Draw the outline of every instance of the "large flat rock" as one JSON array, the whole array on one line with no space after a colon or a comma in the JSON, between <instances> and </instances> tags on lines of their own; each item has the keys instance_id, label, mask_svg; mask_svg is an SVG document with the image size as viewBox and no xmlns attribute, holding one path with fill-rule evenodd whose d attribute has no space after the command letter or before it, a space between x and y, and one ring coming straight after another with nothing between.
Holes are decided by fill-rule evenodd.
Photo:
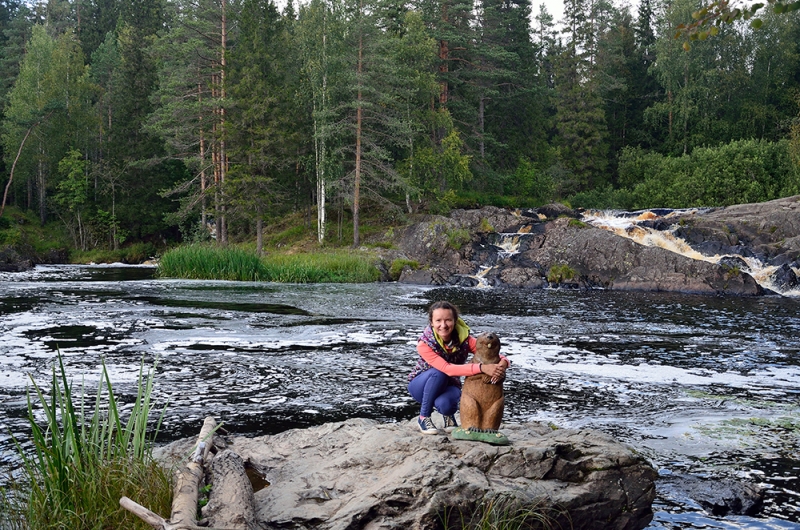
<instances>
[{"instance_id":1,"label":"large flat rock","mask_svg":"<svg viewBox=\"0 0 800 530\"><path fill-rule=\"evenodd\" d=\"M326 530L391 529L439 529L447 524L458 529L476 513L485 514L487 505L511 506L547 520L553 528L594 529L640 529L646 527L652 518L651 504L655 495L655 470L629 448L598 431L557 429L536 422L501 427L512 443L508 446L492 446L478 442L458 441L446 436L425 436L416 429L415 422L387 424L363 418L254 438L233 437L227 447L242 457L248 465L260 471L271 485L254 493L258 522L265 528L293 528ZM185 449L178 444L170 451L179 456Z\"/></svg>"}]
</instances>

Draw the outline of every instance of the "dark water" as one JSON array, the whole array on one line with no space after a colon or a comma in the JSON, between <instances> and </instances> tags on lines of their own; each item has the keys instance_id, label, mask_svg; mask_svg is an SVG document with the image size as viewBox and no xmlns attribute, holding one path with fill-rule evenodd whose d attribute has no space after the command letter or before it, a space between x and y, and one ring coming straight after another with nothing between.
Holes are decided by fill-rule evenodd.
<instances>
[{"instance_id":1,"label":"dark water","mask_svg":"<svg viewBox=\"0 0 800 530\"><path fill-rule=\"evenodd\" d=\"M475 332L494 330L503 338L503 352L514 362L507 383L506 421L542 420L562 426L598 428L637 448L663 474L690 474L707 477L731 477L761 484L768 490L764 509L758 517L710 515L692 501L661 488L650 528L800 528L800 299L781 297L743 299L667 294L422 288L393 284L347 285L289 285L152 279L152 269L141 267L77 267L61 266L0 277L0 467L10 471L17 461L7 432L26 438L26 390L29 374L42 385L47 382L58 347L74 383L95 392L103 358L122 401L133 401L140 363L157 364L156 401L168 405L160 441L196 435L205 415L217 416L229 431L240 434L264 434L356 417L405 422L419 411L405 390L406 376L414 362L414 345L425 323L425 310L432 300L447 299L457 303Z\"/></svg>"}]
</instances>

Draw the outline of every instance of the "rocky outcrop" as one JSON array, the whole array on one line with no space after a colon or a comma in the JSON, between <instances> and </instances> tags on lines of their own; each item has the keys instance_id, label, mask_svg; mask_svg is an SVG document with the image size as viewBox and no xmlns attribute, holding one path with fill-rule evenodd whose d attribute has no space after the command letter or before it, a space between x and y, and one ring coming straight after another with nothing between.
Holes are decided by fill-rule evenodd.
<instances>
[{"instance_id":1,"label":"rocky outcrop","mask_svg":"<svg viewBox=\"0 0 800 530\"><path fill-rule=\"evenodd\" d=\"M460 527L462 522L487 514L493 505L499 515L527 513L530 522L545 521L553 528L592 529L645 529L652 517L651 504L655 495L655 470L631 450L601 432L549 428L543 424L503 425L502 430L512 442L510 446L492 446L480 443L454 440L445 436L421 436L413 423L385 424L360 418L345 422L287 431L276 435L228 440L227 449L241 456L248 467L258 470L270 484L254 494L258 522L264 529L291 528L328 530L393 529L439 529L448 521ZM190 450L191 440L170 445L161 456L172 454L177 459Z\"/></svg>"},{"instance_id":2,"label":"rocky outcrop","mask_svg":"<svg viewBox=\"0 0 800 530\"><path fill-rule=\"evenodd\" d=\"M679 225L676 231L676 235L686 240L695 249L705 255L724 254L739 254L747 257L755 256L765 263L778 266L789 264L796 266L800 257L800 195L761 203L737 205L723 208L692 211L678 216L673 220Z\"/></svg>"},{"instance_id":3,"label":"rocky outcrop","mask_svg":"<svg viewBox=\"0 0 800 530\"><path fill-rule=\"evenodd\" d=\"M668 210L658 212L640 226L671 233L686 241L701 257L696 259L656 246L645 246L609 231L581 222L581 214L558 204L527 210L508 210L488 207L477 210L456 210L448 217L428 217L409 227L398 243L404 255L424 265L416 270L406 269L400 277L400 282L431 285L490 286L506 285L525 288L562 287L588 289L598 288L617 290L662 291L753 296L769 293L752 276L746 258L757 257L761 263L775 266L770 281L779 290L796 289L800 284L796 272L800 267L800 196L765 203L679 212L664 218ZM513 249L504 249L505 244L513 245Z\"/></svg>"},{"instance_id":4,"label":"rocky outcrop","mask_svg":"<svg viewBox=\"0 0 800 530\"><path fill-rule=\"evenodd\" d=\"M656 247L646 247L602 229L572 223L566 219L559 219L548 225L539 245L512 257L504 264L501 276L506 284L515 285L515 268L531 269L525 265L531 264L550 281L577 287L649 291L677 291L713 294L718 293L744 295L754 295L763 294L763 290L750 275L736 269L690 258Z\"/></svg>"},{"instance_id":5,"label":"rocky outcrop","mask_svg":"<svg viewBox=\"0 0 800 530\"><path fill-rule=\"evenodd\" d=\"M33 249L26 245L21 245L17 247L7 246L0 246L0 272L20 272L32 269L37 264L68 263L68 252L64 249L52 249L42 253L36 253Z\"/></svg>"},{"instance_id":6,"label":"rocky outcrop","mask_svg":"<svg viewBox=\"0 0 800 530\"><path fill-rule=\"evenodd\" d=\"M711 514L718 516L726 516L732 514L753 516L760 512L763 505L765 488L761 485L722 477L704 477L689 475L668 475L658 479L657 488L661 496L679 503L685 503L689 502L698 504Z\"/></svg>"}]
</instances>

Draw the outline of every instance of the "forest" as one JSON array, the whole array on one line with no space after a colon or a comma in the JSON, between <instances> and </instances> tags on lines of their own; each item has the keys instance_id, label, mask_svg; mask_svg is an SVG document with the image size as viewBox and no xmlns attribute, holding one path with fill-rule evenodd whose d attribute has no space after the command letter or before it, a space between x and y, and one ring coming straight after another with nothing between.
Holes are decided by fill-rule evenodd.
<instances>
[{"instance_id":1,"label":"forest","mask_svg":"<svg viewBox=\"0 0 800 530\"><path fill-rule=\"evenodd\" d=\"M358 247L364 218L402 220L411 215L486 205L529 207L560 201L573 207L626 208L715 206L764 201L800 193L800 12L763 9L757 24L741 19L711 25L711 30L675 36L701 6L697 0L641 0L634 9L605 0L565 0L562 21L526 0L311 0L278 6L271 0L53 0L30 3L2 0L0 4L0 98L2 102L2 210L27 213L40 223L61 222L76 249L113 248L135 241L189 242L214 240L220 245L245 239L261 241L264 227L294 211L321 244L340 240L346 223L348 242Z\"/></svg>"}]
</instances>

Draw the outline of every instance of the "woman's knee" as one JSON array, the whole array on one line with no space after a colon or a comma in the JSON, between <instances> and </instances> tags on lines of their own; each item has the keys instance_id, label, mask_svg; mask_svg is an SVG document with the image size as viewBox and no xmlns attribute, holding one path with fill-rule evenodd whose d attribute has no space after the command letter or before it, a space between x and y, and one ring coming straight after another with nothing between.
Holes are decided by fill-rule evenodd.
<instances>
[{"instance_id":1,"label":"woman's knee","mask_svg":"<svg viewBox=\"0 0 800 530\"><path fill-rule=\"evenodd\" d=\"M436 398L434 405L439 412L444 415L453 415L458 410L461 394L461 390L454 386L450 386L446 391Z\"/></svg>"}]
</instances>

